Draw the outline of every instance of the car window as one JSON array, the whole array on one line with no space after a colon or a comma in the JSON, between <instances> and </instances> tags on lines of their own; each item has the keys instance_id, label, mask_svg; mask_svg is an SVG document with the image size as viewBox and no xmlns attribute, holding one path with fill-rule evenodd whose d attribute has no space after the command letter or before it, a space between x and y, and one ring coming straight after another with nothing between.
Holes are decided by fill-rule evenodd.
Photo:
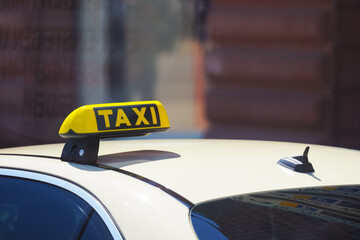
<instances>
[{"instance_id":1,"label":"car window","mask_svg":"<svg viewBox=\"0 0 360 240\"><path fill-rule=\"evenodd\" d=\"M267 192L237 196L204 203L195 206L191 212L191 220L199 239L302 239L360 239L360 186L337 186L333 187L313 188L306 188L278 191Z\"/></svg>"},{"instance_id":2,"label":"car window","mask_svg":"<svg viewBox=\"0 0 360 240\"><path fill-rule=\"evenodd\" d=\"M112 237L105 224L100 217L96 212L94 212L91 217L85 229L85 230L82 235L81 240L89 240L108 239L112 239Z\"/></svg>"},{"instance_id":3,"label":"car window","mask_svg":"<svg viewBox=\"0 0 360 240\"><path fill-rule=\"evenodd\" d=\"M101 219L93 220L93 216L97 216L91 206L82 199L70 192L56 186L36 181L19 178L0 176L0 187L1 191L0 198L0 239L34 239L38 240L45 239L78 239L86 233L89 225L94 229L93 222L100 222L99 229L96 230L97 234L97 239L112 239L110 234ZM89 239L84 237L80 239Z\"/></svg>"}]
</instances>

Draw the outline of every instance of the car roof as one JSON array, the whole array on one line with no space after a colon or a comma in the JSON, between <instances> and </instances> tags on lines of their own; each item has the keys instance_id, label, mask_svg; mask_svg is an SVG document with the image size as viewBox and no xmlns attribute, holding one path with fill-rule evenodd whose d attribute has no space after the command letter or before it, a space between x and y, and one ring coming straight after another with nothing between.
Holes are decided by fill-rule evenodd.
<instances>
[{"instance_id":1,"label":"car roof","mask_svg":"<svg viewBox=\"0 0 360 240\"><path fill-rule=\"evenodd\" d=\"M100 144L98 164L123 171L159 184L176 193L195 204L219 198L248 193L280 189L316 186L360 184L360 176L358 172L360 165L360 151L316 145L308 145L296 143L234 140L102 140ZM278 165L277 161L282 158L302 155L306 146L310 146L309 161L314 165L315 173L297 173ZM0 150L0 154L17 154L39 156L60 157L63 144L53 144L28 147L23 147Z\"/></svg>"}]
</instances>

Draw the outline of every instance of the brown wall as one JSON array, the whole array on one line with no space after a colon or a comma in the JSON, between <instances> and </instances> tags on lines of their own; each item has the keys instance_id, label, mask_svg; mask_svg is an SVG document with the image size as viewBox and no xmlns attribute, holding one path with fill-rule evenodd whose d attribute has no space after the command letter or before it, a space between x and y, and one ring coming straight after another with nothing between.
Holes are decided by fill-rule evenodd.
<instances>
[{"instance_id":1,"label":"brown wall","mask_svg":"<svg viewBox=\"0 0 360 240\"><path fill-rule=\"evenodd\" d=\"M356 24L360 22L360 10L358 1L307 0L303 1L265 0L254 1L246 0L212 0L207 14L206 29L207 34L205 63L208 86L206 104L210 127L206 137L263 139L292 141L336 145L355 148L360 148L360 88L359 56L360 31Z\"/></svg>"},{"instance_id":2,"label":"brown wall","mask_svg":"<svg viewBox=\"0 0 360 240\"><path fill-rule=\"evenodd\" d=\"M34 0L27 1L0 1L0 127L0 147L5 147L61 141L57 133L63 120L72 110L76 104L77 85L75 81L77 40L77 13L78 1L74 0L54 1L46 0L42 1Z\"/></svg>"},{"instance_id":3,"label":"brown wall","mask_svg":"<svg viewBox=\"0 0 360 240\"><path fill-rule=\"evenodd\" d=\"M337 45L335 49L336 53L336 73L335 96L336 100L334 108L335 108L335 144L342 146L347 146L356 148L360 148L360 29L358 25L360 22L360 2L355 0L339 1L337 13L338 17L337 26Z\"/></svg>"}]
</instances>

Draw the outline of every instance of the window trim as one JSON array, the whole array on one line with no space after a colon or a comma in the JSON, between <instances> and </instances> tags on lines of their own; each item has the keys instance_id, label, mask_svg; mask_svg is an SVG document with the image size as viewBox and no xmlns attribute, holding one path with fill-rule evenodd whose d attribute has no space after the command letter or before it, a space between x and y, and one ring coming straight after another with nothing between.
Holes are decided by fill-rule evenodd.
<instances>
[{"instance_id":1,"label":"window trim","mask_svg":"<svg viewBox=\"0 0 360 240\"><path fill-rule=\"evenodd\" d=\"M95 196L80 186L74 183L64 179L50 175L42 173L26 170L15 169L7 168L0 168L0 176L14 177L18 178L38 181L47 184L56 186L68 191L74 194L82 199L88 203L99 215L104 222L111 234L114 239L118 239L123 240L123 238L119 229L116 224L107 210Z\"/></svg>"}]
</instances>

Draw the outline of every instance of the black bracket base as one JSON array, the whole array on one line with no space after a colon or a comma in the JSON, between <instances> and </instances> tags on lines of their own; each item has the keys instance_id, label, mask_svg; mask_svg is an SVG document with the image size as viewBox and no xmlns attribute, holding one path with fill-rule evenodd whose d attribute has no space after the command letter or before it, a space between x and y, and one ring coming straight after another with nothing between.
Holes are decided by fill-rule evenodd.
<instances>
[{"instance_id":1,"label":"black bracket base","mask_svg":"<svg viewBox=\"0 0 360 240\"><path fill-rule=\"evenodd\" d=\"M279 164L294 171L302 173L311 173L315 171L312 165L309 161L308 158L309 147L306 147L306 148L302 156L290 157L286 157L279 160L278 163ZM292 160L296 159L297 161L295 162Z\"/></svg>"},{"instance_id":2,"label":"black bracket base","mask_svg":"<svg viewBox=\"0 0 360 240\"><path fill-rule=\"evenodd\" d=\"M68 138L62 152L61 159L62 161L79 163L80 164L95 165L97 160L99 145L99 138L97 137L91 137L87 138Z\"/></svg>"}]
</instances>

